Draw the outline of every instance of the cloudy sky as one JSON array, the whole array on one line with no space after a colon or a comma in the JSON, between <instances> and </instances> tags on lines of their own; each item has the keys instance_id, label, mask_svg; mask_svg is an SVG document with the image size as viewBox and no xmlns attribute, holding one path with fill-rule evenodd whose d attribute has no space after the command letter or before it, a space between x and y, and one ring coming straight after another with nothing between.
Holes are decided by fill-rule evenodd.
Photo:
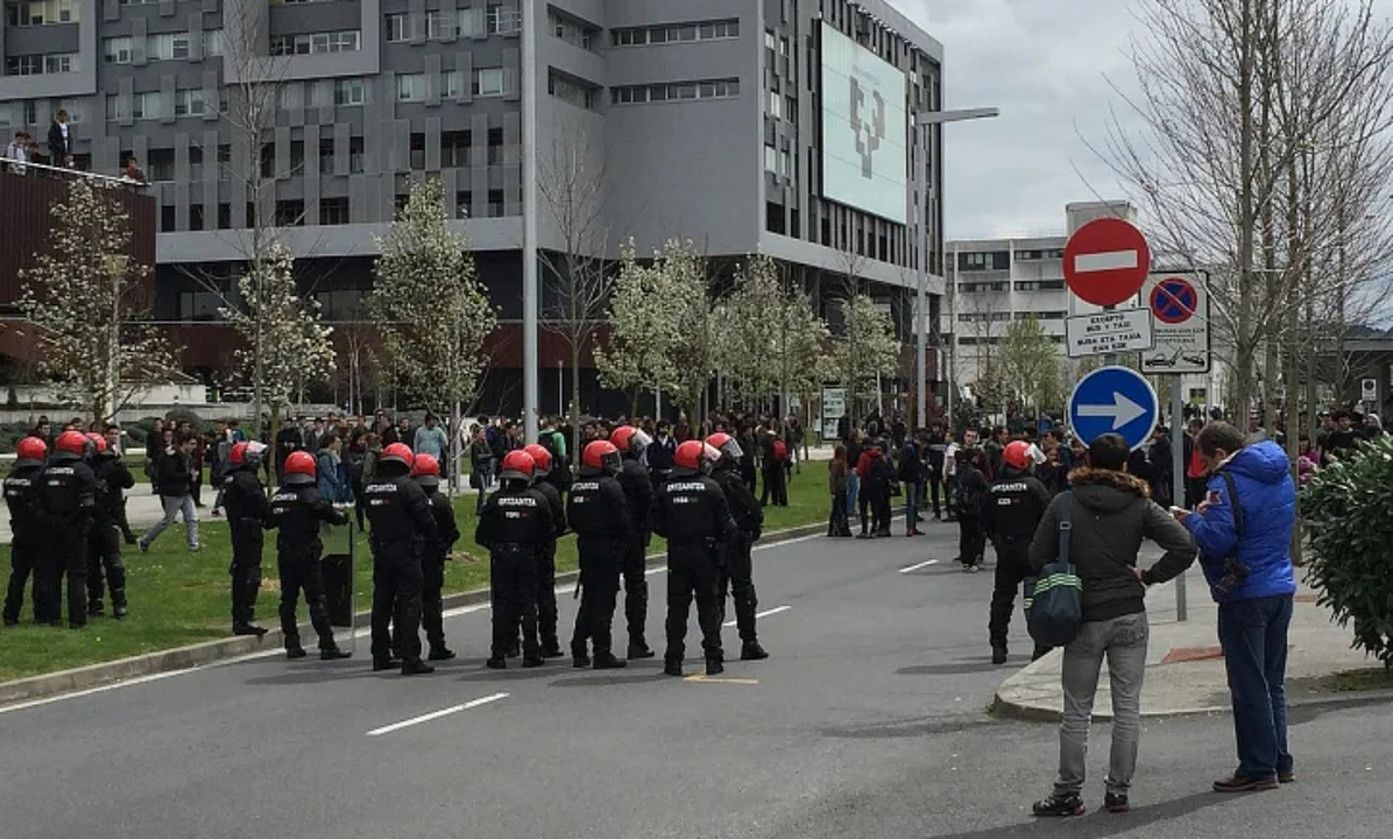
<instances>
[{"instance_id":1,"label":"cloudy sky","mask_svg":"<svg viewBox=\"0 0 1393 839\"><path fill-rule=\"evenodd\" d=\"M1064 206L1068 202L1127 197L1107 165L1087 145L1104 141L1113 114L1125 126L1137 127L1122 96L1137 89L1128 53L1131 35L1138 27L1135 10L1147 0L889 0L945 45L945 108L996 106L1002 110L1001 118L946 126L945 221L949 239L1063 233ZM1393 0L1374 0L1376 15L1393 18Z\"/></svg>"}]
</instances>

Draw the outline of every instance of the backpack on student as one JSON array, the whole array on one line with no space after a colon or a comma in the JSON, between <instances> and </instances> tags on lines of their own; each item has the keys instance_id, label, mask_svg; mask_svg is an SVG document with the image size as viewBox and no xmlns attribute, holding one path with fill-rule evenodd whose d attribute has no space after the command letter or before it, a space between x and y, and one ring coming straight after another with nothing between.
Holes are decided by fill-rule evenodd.
<instances>
[{"instance_id":1,"label":"backpack on student","mask_svg":"<svg viewBox=\"0 0 1393 839\"><path fill-rule=\"evenodd\" d=\"M1042 568L1040 576L1027 593L1025 605L1028 632L1038 647L1063 647L1076 638L1082 623L1082 584L1074 566L1069 560L1069 547L1071 523L1072 492L1061 493L1058 529L1058 553L1056 559Z\"/></svg>"},{"instance_id":2,"label":"backpack on student","mask_svg":"<svg viewBox=\"0 0 1393 839\"><path fill-rule=\"evenodd\" d=\"M780 438L775 438L772 443L772 455L774 460L778 462L783 462L788 457L788 447L784 440Z\"/></svg>"},{"instance_id":3,"label":"backpack on student","mask_svg":"<svg viewBox=\"0 0 1393 839\"><path fill-rule=\"evenodd\" d=\"M979 486L968 486L964 478L969 474L975 473L980 475L980 471L974 466L965 464L958 466L957 473L951 487L951 499L954 511L960 516L973 516L980 515L984 498L984 494Z\"/></svg>"}]
</instances>

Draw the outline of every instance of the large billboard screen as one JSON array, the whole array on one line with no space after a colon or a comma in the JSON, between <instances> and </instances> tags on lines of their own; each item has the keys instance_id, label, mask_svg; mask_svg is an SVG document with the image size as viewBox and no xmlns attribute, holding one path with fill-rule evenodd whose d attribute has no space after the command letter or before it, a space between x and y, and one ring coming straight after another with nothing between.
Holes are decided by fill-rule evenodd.
<instances>
[{"instance_id":1,"label":"large billboard screen","mask_svg":"<svg viewBox=\"0 0 1393 839\"><path fill-rule=\"evenodd\" d=\"M822 73L823 197L899 223L907 223L906 163L907 157L906 79L903 72L824 22L821 29Z\"/></svg>"}]
</instances>

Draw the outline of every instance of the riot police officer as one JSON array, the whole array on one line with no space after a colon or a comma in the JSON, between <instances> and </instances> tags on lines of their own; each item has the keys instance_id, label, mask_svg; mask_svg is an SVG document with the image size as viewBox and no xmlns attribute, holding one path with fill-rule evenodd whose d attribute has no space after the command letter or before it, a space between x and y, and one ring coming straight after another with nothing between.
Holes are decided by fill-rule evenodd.
<instances>
[{"instance_id":1,"label":"riot police officer","mask_svg":"<svg viewBox=\"0 0 1393 839\"><path fill-rule=\"evenodd\" d=\"M36 569L35 601L44 600L44 615L56 626L61 616L62 578L66 573L68 621L71 628L83 628L86 622L87 593L85 589L87 542L94 514L96 483L93 471L83 460L89 441L81 432L70 430L62 432L55 441L54 452L40 476L35 495L35 515L43 531L48 534L48 548Z\"/></svg>"},{"instance_id":2,"label":"riot police officer","mask_svg":"<svg viewBox=\"0 0 1393 839\"><path fill-rule=\"evenodd\" d=\"M384 449L378 461L373 480L364 487L365 504L371 529L369 542L374 556L372 623L372 643L373 671L387 670L399 664L393 659L390 628L394 628L399 642L400 664L402 675L429 674L435 669L420 659L419 629L422 607L422 555L426 545L439 539L429 500L421 486L409 477L415 456L405 443L393 443Z\"/></svg>"},{"instance_id":3,"label":"riot police officer","mask_svg":"<svg viewBox=\"0 0 1393 839\"><path fill-rule=\"evenodd\" d=\"M625 592L625 611L629 639L627 659L651 658L654 654L645 639L648 592L646 577L646 550L651 541L650 518L654 495L649 473L642 459L650 439L640 430L628 425L614 429L609 440L620 452L623 464L617 479L624 491L634 534L627 545L622 570Z\"/></svg>"},{"instance_id":4,"label":"riot police officer","mask_svg":"<svg viewBox=\"0 0 1393 839\"><path fill-rule=\"evenodd\" d=\"M229 449L228 468L222 479L221 495L229 526L232 546L232 557L230 565L232 634L263 636L267 630L254 622L255 605L262 577L263 530L269 511L265 490L258 475L266 445L257 441L239 441Z\"/></svg>"},{"instance_id":5,"label":"riot police officer","mask_svg":"<svg viewBox=\"0 0 1393 839\"><path fill-rule=\"evenodd\" d=\"M581 600L571 644L574 667L581 668L591 663L586 648L587 637L593 644L595 669L623 668L627 662L612 655L611 627L623 561L634 534L624 491L615 477L621 469L621 459L617 448L605 439L589 442L583 451L579 476L571 485L567 498L567 520L577 536L581 583Z\"/></svg>"},{"instance_id":6,"label":"riot police officer","mask_svg":"<svg viewBox=\"0 0 1393 839\"><path fill-rule=\"evenodd\" d=\"M12 535L11 556L11 570L3 612L3 622L6 627L18 624L26 584L32 574L34 578L34 619L36 623L49 623L58 619L57 615L49 616L44 610L45 605L38 596L42 591L37 567L45 550L45 533L33 510L34 495L47 454L47 444L40 437L31 436L20 439L16 450L17 458L9 475L4 479L3 490L10 517Z\"/></svg>"},{"instance_id":7,"label":"riot police officer","mask_svg":"<svg viewBox=\"0 0 1393 839\"><path fill-rule=\"evenodd\" d=\"M546 541L555 538L555 526L547 498L531 485L535 475L535 462L530 454L520 449L506 454L500 465L501 489L488 499L480 515L474 542L490 551L493 634L491 656L486 662L490 669L506 669L506 655L521 626L523 667L535 667L544 664L538 640L536 595L537 555Z\"/></svg>"},{"instance_id":8,"label":"riot police officer","mask_svg":"<svg viewBox=\"0 0 1393 839\"><path fill-rule=\"evenodd\" d=\"M763 521L763 509L738 474L737 468L743 453L737 441L727 433L716 433L707 438L706 443L721 454L713 469L712 478L720 485L739 531L737 535L727 546L726 557L721 569L721 610L723 619L727 586L733 595L739 637L742 641L741 660L758 660L767 658L768 654L757 641L756 625L757 596L752 580L752 546L761 536Z\"/></svg>"},{"instance_id":9,"label":"riot police officer","mask_svg":"<svg viewBox=\"0 0 1393 839\"><path fill-rule=\"evenodd\" d=\"M555 536L543 542L537 553L537 586L536 597L538 616L539 637L544 658L556 658L565 655L559 645L557 627L557 603L555 593L555 561L557 540L568 531L565 510L561 495L561 487L551 482L553 457L549 449L539 444L529 444L522 449L534 458L536 480L532 486L546 497L551 514Z\"/></svg>"},{"instance_id":10,"label":"riot police officer","mask_svg":"<svg viewBox=\"0 0 1393 839\"><path fill-rule=\"evenodd\" d=\"M86 583L88 595L88 616L104 615L103 591L104 575L111 591L113 616L122 620L128 613L125 571L121 554L120 514L123 504L123 491L134 487L134 478L116 451L109 447L105 436L92 431L86 436L92 444L88 451L95 453L91 464L96 482L96 492L92 530L89 534Z\"/></svg>"},{"instance_id":11,"label":"riot police officer","mask_svg":"<svg viewBox=\"0 0 1393 839\"><path fill-rule=\"evenodd\" d=\"M431 512L436 524L437 538L425 546L422 556L422 624L429 644L428 661L442 661L454 659L456 654L446 646L443 628L443 599L444 571L446 558L460 535L449 498L439 492L440 476L439 462L434 456L424 453L415 455L410 475L421 487L429 498Z\"/></svg>"},{"instance_id":12,"label":"riot police officer","mask_svg":"<svg viewBox=\"0 0 1393 839\"><path fill-rule=\"evenodd\" d=\"M718 458L718 453L699 440L691 440L679 445L675 453L671 480L659 489L654 509L653 524L655 531L667 540L668 578L668 606L666 630L665 674L681 676L689 609L695 595L708 676L723 672L718 564L727 545L739 532L720 485L704 473L709 467L708 450Z\"/></svg>"},{"instance_id":13,"label":"riot police officer","mask_svg":"<svg viewBox=\"0 0 1393 839\"><path fill-rule=\"evenodd\" d=\"M277 530L277 564L281 591L280 616L287 659L301 659L307 655L300 642L296 612L299 595L303 591L313 626L318 636L321 660L335 660L349 657L350 653L337 647L330 622L321 568L322 544L320 540L320 522L343 526L348 518L322 497L317 488L317 466L314 456L304 451L290 453L284 464L282 484L272 499L264 528Z\"/></svg>"},{"instance_id":14,"label":"riot police officer","mask_svg":"<svg viewBox=\"0 0 1393 839\"><path fill-rule=\"evenodd\" d=\"M989 487L982 511L982 528L993 541L997 557L990 611L989 632L994 664L1005 664L1008 655L1007 636L1016 593L1030 573L1026 551L1052 498L1043 483L1031 474L1032 460L1029 442L1015 441L1005 446L1002 456L1002 469ZM1034 657L1038 658L1049 650L1037 646Z\"/></svg>"}]
</instances>

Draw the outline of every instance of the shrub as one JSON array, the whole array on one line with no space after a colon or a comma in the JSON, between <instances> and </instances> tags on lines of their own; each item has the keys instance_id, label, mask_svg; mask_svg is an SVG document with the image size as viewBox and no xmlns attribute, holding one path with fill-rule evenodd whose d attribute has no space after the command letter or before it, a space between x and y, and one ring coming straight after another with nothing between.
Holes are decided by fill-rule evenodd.
<instances>
[{"instance_id":1,"label":"shrub","mask_svg":"<svg viewBox=\"0 0 1393 839\"><path fill-rule=\"evenodd\" d=\"M1301 512L1310 537L1311 553L1308 575L1310 582L1321 590L1319 604L1331 608L1335 619L1342 627L1353 623L1355 639L1352 645L1378 657L1386 667L1393 668L1393 565L1389 561L1388 546L1393 540L1393 484L1393 437L1386 435L1366 444L1350 456L1319 471L1301 493Z\"/></svg>"}]
</instances>

